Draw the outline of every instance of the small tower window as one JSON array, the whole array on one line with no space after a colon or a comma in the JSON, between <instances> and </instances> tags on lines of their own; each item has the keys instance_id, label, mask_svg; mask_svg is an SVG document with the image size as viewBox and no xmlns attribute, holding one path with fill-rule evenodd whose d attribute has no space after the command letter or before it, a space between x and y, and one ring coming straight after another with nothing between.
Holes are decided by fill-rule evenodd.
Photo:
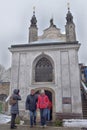
<instances>
[{"instance_id":1,"label":"small tower window","mask_svg":"<svg viewBox=\"0 0 87 130\"><path fill-rule=\"evenodd\" d=\"M53 80L53 68L51 62L45 57L44 57L40 59L37 63L35 67L35 81L38 82L52 82Z\"/></svg>"}]
</instances>

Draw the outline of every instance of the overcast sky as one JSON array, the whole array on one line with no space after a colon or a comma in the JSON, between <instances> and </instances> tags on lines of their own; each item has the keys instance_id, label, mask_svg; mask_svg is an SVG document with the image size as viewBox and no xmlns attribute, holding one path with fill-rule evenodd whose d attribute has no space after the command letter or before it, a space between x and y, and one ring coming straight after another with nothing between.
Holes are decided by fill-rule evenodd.
<instances>
[{"instance_id":1,"label":"overcast sky","mask_svg":"<svg viewBox=\"0 0 87 130\"><path fill-rule=\"evenodd\" d=\"M65 19L67 12L67 2L70 2L70 9L74 18L73 20L75 24L76 28L76 32L77 40L78 41L81 43L81 46L79 50L79 55L78 55L80 64L81 63L83 63L87 65L87 35L86 37L87 31L87 0L0 0L0 64L2 64L6 69L10 67L11 65L11 54L7 48L14 44L23 44L28 43L28 34L29 30L28 29L30 25L30 20L32 16L33 12L33 6L37 7L36 8L36 15L38 23L37 22L39 33L39 35L42 34L42 31L49 26L49 22L52 17L54 18L54 22L58 28L60 28L63 33L65 30L66 19Z\"/></svg>"}]
</instances>

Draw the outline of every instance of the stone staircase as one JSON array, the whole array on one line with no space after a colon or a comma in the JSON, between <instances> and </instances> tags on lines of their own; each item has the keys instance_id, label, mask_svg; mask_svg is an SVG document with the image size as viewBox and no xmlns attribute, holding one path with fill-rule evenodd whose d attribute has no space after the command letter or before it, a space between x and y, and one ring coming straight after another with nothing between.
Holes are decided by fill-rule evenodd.
<instances>
[{"instance_id":1,"label":"stone staircase","mask_svg":"<svg viewBox=\"0 0 87 130\"><path fill-rule=\"evenodd\" d=\"M84 119L87 119L87 99L83 98L82 99L82 104L83 116Z\"/></svg>"},{"instance_id":2,"label":"stone staircase","mask_svg":"<svg viewBox=\"0 0 87 130\"><path fill-rule=\"evenodd\" d=\"M80 82L82 83L81 87L81 91L82 103L82 107L83 115L83 119L87 119L87 87L85 83L84 82Z\"/></svg>"}]
</instances>

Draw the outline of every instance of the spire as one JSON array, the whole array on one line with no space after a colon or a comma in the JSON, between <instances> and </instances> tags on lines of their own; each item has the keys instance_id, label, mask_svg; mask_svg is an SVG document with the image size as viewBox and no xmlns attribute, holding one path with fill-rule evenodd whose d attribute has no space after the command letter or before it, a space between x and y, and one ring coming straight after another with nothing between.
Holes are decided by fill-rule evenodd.
<instances>
[{"instance_id":1,"label":"spire","mask_svg":"<svg viewBox=\"0 0 87 130\"><path fill-rule=\"evenodd\" d=\"M67 2L68 12L66 17L67 23L73 23L73 17L70 11L70 4L68 3Z\"/></svg>"},{"instance_id":2,"label":"spire","mask_svg":"<svg viewBox=\"0 0 87 130\"><path fill-rule=\"evenodd\" d=\"M67 12L66 19L67 21L65 26L66 32L66 41L69 42L76 41L76 34L75 29L75 25L73 21L73 17L70 11L70 4L69 3L67 4L68 10L68 14Z\"/></svg>"},{"instance_id":3,"label":"spire","mask_svg":"<svg viewBox=\"0 0 87 130\"><path fill-rule=\"evenodd\" d=\"M35 14L35 7L33 7L33 15L31 19L31 24L29 28L29 37L28 41L30 42L37 41L38 37L38 31L37 24L37 20Z\"/></svg>"},{"instance_id":4,"label":"spire","mask_svg":"<svg viewBox=\"0 0 87 130\"><path fill-rule=\"evenodd\" d=\"M37 27L36 22L37 24L37 22L35 14L35 7L33 7L33 15L31 21L31 27Z\"/></svg>"}]
</instances>

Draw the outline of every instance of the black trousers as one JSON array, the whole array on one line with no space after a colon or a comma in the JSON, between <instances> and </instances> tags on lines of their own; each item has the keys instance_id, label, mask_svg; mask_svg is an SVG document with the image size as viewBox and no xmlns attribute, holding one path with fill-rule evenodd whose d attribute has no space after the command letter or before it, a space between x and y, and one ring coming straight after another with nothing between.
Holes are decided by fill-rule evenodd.
<instances>
[{"instance_id":1,"label":"black trousers","mask_svg":"<svg viewBox=\"0 0 87 130\"><path fill-rule=\"evenodd\" d=\"M11 128L14 128L15 126L15 122L16 114L11 114Z\"/></svg>"}]
</instances>

